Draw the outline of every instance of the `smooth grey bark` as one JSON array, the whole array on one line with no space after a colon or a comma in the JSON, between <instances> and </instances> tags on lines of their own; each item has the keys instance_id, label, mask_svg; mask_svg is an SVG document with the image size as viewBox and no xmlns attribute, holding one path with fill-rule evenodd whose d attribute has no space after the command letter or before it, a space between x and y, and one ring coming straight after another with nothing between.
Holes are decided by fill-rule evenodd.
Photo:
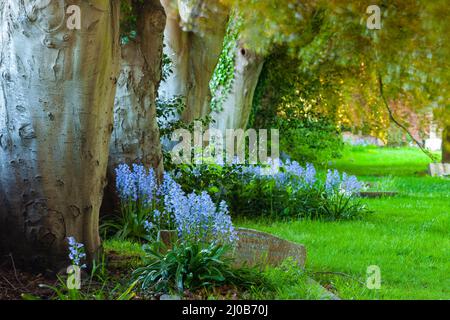
<instances>
[{"instance_id":1,"label":"smooth grey bark","mask_svg":"<svg viewBox=\"0 0 450 320\"><path fill-rule=\"evenodd\" d=\"M65 1L30 0L26 1L2 0L0 4L0 168L0 251L12 253L17 263L25 263L34 267L57 268L68 264L67 236L72 236L84 244L89 260L95 257L100 247L98 228L99 209L105 184L109 142L112 130L112 114L118 69L119 47L119 0L74 0L69 3ZM69 4L81 7L81 30L68 30L65 10Z\"/></svg>"},{"instance_id":2,"label":"smooth grey bark","mask_svg":"<svg viewBox=\"0 0 450 320\"><path fill-rule=\"evenodd\" d=\"M209 85L223 47L223 39L225 35L228 18L228 11L218 0L210 1L194 0L196 1L178 0L178 8L173 8L171 0L161 0L167 15L167 22L165 32L165 53L171 58L173 74L162 83L159 92L161 97L168 99L177 96L185 96L186 108L181 118L188 124L195 119L203 117L210 113L210 103L211 97Z\"/></svg>"},{"instance_id":3,"label":"smooth grey bark","mask_svg":"<svg viewBox=\"0 0 450 320\"><path fill-rule=\"evenodd\" d=\"M111 139L108 169L108 185L106 189L102 207L102 214L113 214L119 209L119 201L115 187L115 168L122 163L130 164L137 163L143 164L147 168L153 168L160 179L164 171L163 164L163 159L159 128L156 119L156 99L161 78L163 39L166 17L164 9L159 0L148 0L136 11L138 15L137 28L137 37L121 47L120 72L116 93L114 111L114 128Z\"/></svg>"},{"instance_id":4,"label":"smooth grey bark","mask_svg":"<svg viewBox=\"0 0 450 320\"><path fill-rule=\"evenodd\" d=\"M249 119L252 107L253 99L255 91L262 69L264 62L263 57L257 54L252 50L245 47L241 42L236 45L235 64L235 71L233 85L222 106L222 110L213 112L212 116L215 121L213 127L220 130L225 133L227 129L246 129Z\"/></svg>"},{"instance_id":5,"label":"smooth grey bark","mask_svg":"<svg viewBox=\"0 0 450 320\"><path fill-rule=\"evenodd\" d=\"M161 76L163 38L166 16L163 8L158 0L148 0L139 11L137 38L122 47L121 52L121 69L116 94L114 112L114 129L110 146L109 170L113 171L116 166L121 163L141 163L148 167L153 167L160 176L163 170L163 163L159 129L156 120L156 98Z\"/></svg>"}]
</instances>

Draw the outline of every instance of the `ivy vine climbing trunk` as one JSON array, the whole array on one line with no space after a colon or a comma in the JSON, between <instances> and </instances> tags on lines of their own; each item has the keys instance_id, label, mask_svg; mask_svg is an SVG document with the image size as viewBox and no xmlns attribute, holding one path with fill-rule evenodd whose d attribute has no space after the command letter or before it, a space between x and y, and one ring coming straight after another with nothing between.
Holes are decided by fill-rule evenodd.
<instances>
[{"instance_id":1,"label":"ivy vine climbing trunk","mask_svg":"<svg viewBox=\"0 0 450 320\"><path fill-rule=\"evenodd\" d=\"M149 168L153 168L160 178L163 173L163 160L159 129L156 119L156 98L161 76L163 41L163 36L166 20L164 9L161 5L159 0L149 0L142 4L136 4L135 11L137 18L137 36L121 47L121 69L117 86L114 111L114 129L111 140L108 173L108 186L103 205L102 210L106 214L114 212L118 207L118 201L115 190L115 168L122 163L140 163Z\"/></svg>"},{"instance_id":2,"label":"ivy vine climbing trunk","mask_svg":"<svg viewBox=\"0 0 450 320\"><path fill-rule=\"evenodd\" d=\"M112 115L118 66L119 0L26 1L0 0L0 217L0 251L13 254L16 261L36 267L57 268L68 265L66 236L74 236L78 242L84 243L89 259L94 258L100 247L98 228L99 209L105 184L109 142L112 130ZM78 6L81 10L81 30L68 28L66 10L69 4Z\"/></svg>"},{"instance_id":3,"label":"ivy vine climbing trunk","mask_svg":"<svg viewBox=\"0 0 450 320\"><path fill-rule=\"evenodd\" d=\"M246 129L252 108L254 94L262 69L264 62L264 58L252 50L247 48L239 41L236 46L235 59L235 69L234 80L231 89L221 106L220 110L213 112L213 118L215 122L213 126L225 133L225 129Z\"/></svg>"},{"instance_id":4,"label":"ivy vine climbing trunk","mask_svg":"<svg viewBox=\"0 0 450 320\"><path fill-rule=\"evenodd\" d=\"M178 96L185 96L186 108L182 116L183 120L188 123L198 118L206 116L210 113L210 102L211 98L209 84L220 56L228 18L228 11L219 0L208 1L202 0L178 0L178 6L174 7L171 0L161 0L167 15L167 23L165 33L165 52L172 61L172 74L161 84L160 95L164 100Z\"/></svg>"},{"instance_id":5,"label":"ivy vine climbing trunk","mask_svg":"<svg viewBox=\"0 0 450 320\"><path fill-rule=\"evenodd\" d=\"M447 125L443 132L442 143L442 162L445 163L450 163L450 125Z\"/></svg>"}]
</instances>

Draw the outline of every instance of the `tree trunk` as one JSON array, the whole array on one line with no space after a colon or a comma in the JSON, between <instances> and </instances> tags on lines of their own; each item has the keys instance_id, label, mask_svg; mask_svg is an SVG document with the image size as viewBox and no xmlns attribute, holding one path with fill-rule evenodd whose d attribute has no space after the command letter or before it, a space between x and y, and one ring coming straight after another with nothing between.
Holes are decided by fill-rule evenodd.
<instances>
[{"instance_id":1,"label":"tree trunk","mask_svg":"<svg viewBox=\"0 0 450 320\"><path fill-rule=\"evenodd\" d=\"M119 77L116 94L114 112L114 129L110 146L110 153L108 171L108 186L101 211L107 214L112 213L118 208L118 200L115 189L115 168L122 163L140 163L155 170L157 176L162 177L163 171L163 160L159 129L156 120L156 98L161 76L163 41L163 34L166 21L166 16L163 8L158 0L148 0L138 11L137 39L132 40L121 48L121 71Z\"/></svg>"},{"instance_id":2,"label":"tree trunk","mask_svg":"<svg viewBox=\"0 0 450 320\"><path fill-rule=\"evenodd\" d=\"M206 1L196 0L191 4L185 4L189 1L179 0L178 10L171 5L171 0L161 0L167 15L167 23L165 33L165 53L171 58L173 74L161 84L160 92L161 98L171 98L177 96L185 96L186 106L182 119L188 124L195 119L203 117L210 113L210 96L209 84L221 53L228 19L228 11L217 1Z\"/></svg>"},{"instance_id":3,"label":"tree trunk","mask_svg":"<svg viewBox=\"0 0 450 320\"><path fill-rule=\"evenodd\" d=\"M26 263L36 268L43 267L55 269L68 264L67 236L74 236L78 242L84 243L89 261L96 256L100 247L98 228L99 207L101 203L108 159L108 149L112 128L112 114L118 63L119 27L119 0L69 1L81 8L81 30L68 29L65 0L53 1L32 0L28 1L2 0L0 4L0 77L0 250L13 253L16 262Z\"/></svg>"},{"instance_id":4,"label":"tree trunk","mask_svg":"<svg viewBox=\"0 0 450 320\"><path fill-rule=\"evenodd\" d=\"M264 62L264 59L251 50L247 49L240 43L236 47L235 70L234 81L231 90L222 106L222 110L218 112L213 112L213 118L215 122L213 126L225 133L225 129L246 129L252 108L253 99L255 91Z\"/></svg>"},{"instance_id":5,"label":"tree trunk","mask_svg":"<svg viewBox=\"0 0 450 320\"><path fill-rule=\"evenodd\" d=\"M444 129L443 133L442 140L442 163L450 163L450 126L448 126Z\"/></svg>"}]
</instances>

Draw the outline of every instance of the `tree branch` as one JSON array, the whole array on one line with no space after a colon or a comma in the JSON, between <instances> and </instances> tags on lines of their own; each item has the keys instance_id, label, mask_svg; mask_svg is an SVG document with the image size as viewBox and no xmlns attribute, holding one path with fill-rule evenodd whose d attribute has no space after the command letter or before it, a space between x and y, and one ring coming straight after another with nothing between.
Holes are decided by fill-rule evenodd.
<instances>
[{"instance_id":1,"label":"tree branch","mask_svg":"<svg viewBox=\"0 0 450 320\"><path fill-rule=\"evenodd\" d=\"M437 160L435 156L430 152L424 148L424 147L411 133L408 129L397 120L394 116L394 114L390 107L388 102L384 94L384 86L381 74L379 72L378 74L378 79L380 95L382 99L389 114L390 119L400 128L406 132L422 151L425 154L434 162L438 161Z\"/></svg>"}]
</instances>

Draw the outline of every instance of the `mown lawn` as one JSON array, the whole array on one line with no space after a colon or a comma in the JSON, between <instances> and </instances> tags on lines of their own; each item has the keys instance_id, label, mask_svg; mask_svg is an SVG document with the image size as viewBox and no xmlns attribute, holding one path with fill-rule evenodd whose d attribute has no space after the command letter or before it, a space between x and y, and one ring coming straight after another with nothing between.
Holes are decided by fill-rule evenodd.
<instances>
[{"instance_id":1,"label":"mown lawn","mask_svg":"<svg viewBox=\"0 0 450 320\"><path fill-rule=\"evenodd\" d=\"M343 158L332 162L330 166L356 175L362 180L370 183L373 190L398 191L399 195L391 198L369 199L364 200L373 212L362 220L334 222L308 221L282 222L269 223L262 221L238 221L239 225L269 232L289 240L305 244L308 251L307 270L314 278L333 290L343 299L450 299L450 179L432 178L426 176L427 165L430 160L419 150L412 148L386 148L358 147L347 148ZM376 265L380 267L382 283L380 290L370 290L365 286L367 266Z\"/></svg>"}]
</instances>

